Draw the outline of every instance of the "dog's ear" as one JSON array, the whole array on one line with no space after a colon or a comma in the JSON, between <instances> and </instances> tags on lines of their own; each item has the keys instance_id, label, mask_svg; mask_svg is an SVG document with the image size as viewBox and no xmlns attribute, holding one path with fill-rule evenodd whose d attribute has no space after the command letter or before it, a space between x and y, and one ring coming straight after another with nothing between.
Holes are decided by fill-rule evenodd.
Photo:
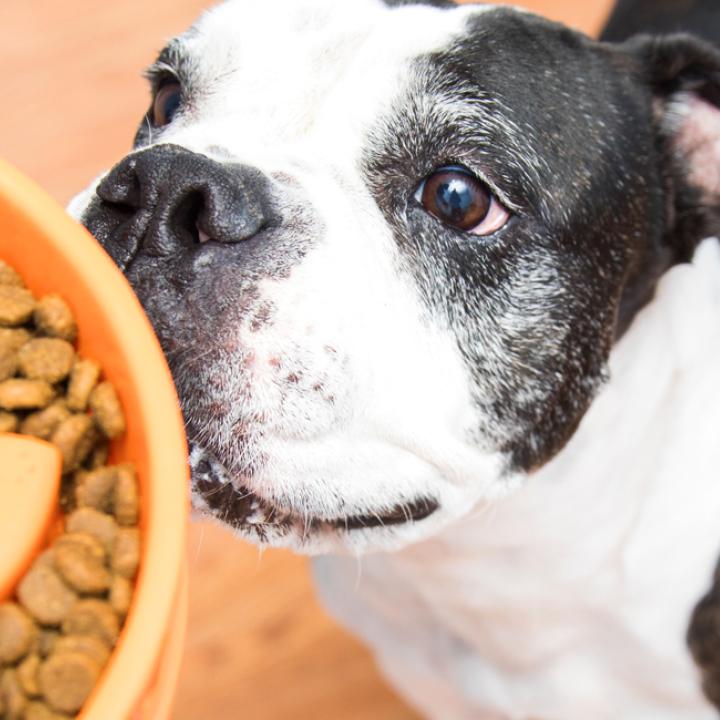
<instances>
[{"instance_id":1,"label":"dog's ear","mask_svg":"<svg viewBox=\"0 0 720 720\"><path fill-rule=\"evenodd\" d=\"M698 242L705 237L720 234L720 51L708 43L686 33L663 36L636 36L620 46L637 61L642 80L650 87L653 97L654 123L659 147L664 156L666 183L670 201L668 231L673 233L677 261L688 260Z\"/></svg>"}]
</instances>

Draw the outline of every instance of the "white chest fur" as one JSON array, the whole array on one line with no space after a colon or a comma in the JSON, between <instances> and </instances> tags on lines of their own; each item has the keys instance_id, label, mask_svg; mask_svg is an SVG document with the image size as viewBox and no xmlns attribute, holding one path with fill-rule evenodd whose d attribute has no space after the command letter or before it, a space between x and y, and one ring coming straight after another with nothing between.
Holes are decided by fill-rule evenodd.
<instances>
[{"instance_id":1,"label":"white chest fur","mask_svg":"<svg viewBox=\"0 0 720 720\"><path fill-rule=\"evenodd\" d=\"M591 408L570 444L555 460L533 476L522 490L485 510L478 511L436 537L395 554L370 556L363 559L323 558L315 562L321 594L333 613L370 643L387 675L405 696L429 717L447 720L470 718L539 718L543 720L670 719L696 720L717 717L700 693L698 675L686 647L685 636L692 609L708 587L720 550L720 243L709 239L699 249L693 264L674 268L662 279L656 299L643 311L611 357L611 380Z\"/></svg>"}]
</instances>

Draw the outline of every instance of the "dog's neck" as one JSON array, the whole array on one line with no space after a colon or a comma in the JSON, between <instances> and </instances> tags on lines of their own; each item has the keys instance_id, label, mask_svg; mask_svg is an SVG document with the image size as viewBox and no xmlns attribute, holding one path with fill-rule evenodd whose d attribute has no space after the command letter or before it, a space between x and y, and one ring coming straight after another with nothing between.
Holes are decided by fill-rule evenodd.
<instances>
[{"instance_id":1,"label":"dog's neck","mask_svg":"<svg viewBox=\"0 0 720 720\"><path fill-rule=\"evenodd\" d=\"M404 622L428 627L428 651L456 685L470 656L485 668L482 678L472 673L474 689L491 702L491 708L522 718L523 705L505 706L506 698L524 698L538 717L591 717L587 712L608 705L636 709L641 717L650 708L661 719L663 704L705 713L685 637L693 608L708 587L720 549L720 321L720 243L711 239L702 244L692 264L676 266L661 280L655 300L645 308L611 355L611 377L565 450L515 494L473 514L437 536L398 553L364 559L357 593L371 598L380 618L394 612L382 598L387 595L405 614ZM359 628L350 607L339 613L383 651L391 625L369 623ZM547 682L565 672L563 707L547 707ZM588 673L608 673L595 687L616 691L615 697L594 698L582 688ZM439 627L453 639L444 650L435 646ZM564 691L579 682L579 696Z\"/></svg>"}]
</instances>

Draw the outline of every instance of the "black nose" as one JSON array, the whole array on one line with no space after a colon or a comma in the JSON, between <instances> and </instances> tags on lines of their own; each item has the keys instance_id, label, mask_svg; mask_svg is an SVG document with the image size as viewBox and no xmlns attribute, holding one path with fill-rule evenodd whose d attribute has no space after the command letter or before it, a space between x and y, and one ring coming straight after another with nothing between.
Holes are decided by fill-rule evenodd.
<instances>
[{"instance_id":1,"label":"black nose","mask_svg":"<svg viewBox=\"0 0 720 720\"><path fill-rule=\"evenodd\" d=\"M113 168L99 185L96 192L99 200L84 219L86 225L123 267L141 249L146 255L161 256L172 254L181 248L209 242L236 243L252 238L273 222L270 204L269 179L255 168L240 165L224 164L175 145L164 144L155 146L127 157Z\"/></svg>"}]
</instances>

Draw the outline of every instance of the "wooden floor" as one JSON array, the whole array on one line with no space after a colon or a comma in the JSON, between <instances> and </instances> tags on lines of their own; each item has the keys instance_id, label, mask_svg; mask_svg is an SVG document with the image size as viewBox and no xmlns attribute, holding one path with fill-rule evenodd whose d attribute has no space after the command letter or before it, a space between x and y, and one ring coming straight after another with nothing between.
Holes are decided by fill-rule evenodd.
<instances>
[{"instance_id":1,"label":"wooden floor","mask_svg":"<svg viewBox=\"0 0 720 720\"><path fill-rule=\"evenodd\" d=\"M189 546L192 585L188 641L174 716L175 720L356 720L403 720L416 717L381 682L366 651L327 618L314 599L304 560L271 550L260 556L255 549L236 542L217 527L199 523L192 528ZM124 0L110 3L93 0L0 0L0 65L3 69L3 101L0 113L0 156L11 161L63 202L128 150L134 130L147 105L147 90L139 75L165 40L182 29L209 3L205 0ZM610 0L529 0L525 5L590 32L600 26Z\"/></svg>"}]
</instances>

